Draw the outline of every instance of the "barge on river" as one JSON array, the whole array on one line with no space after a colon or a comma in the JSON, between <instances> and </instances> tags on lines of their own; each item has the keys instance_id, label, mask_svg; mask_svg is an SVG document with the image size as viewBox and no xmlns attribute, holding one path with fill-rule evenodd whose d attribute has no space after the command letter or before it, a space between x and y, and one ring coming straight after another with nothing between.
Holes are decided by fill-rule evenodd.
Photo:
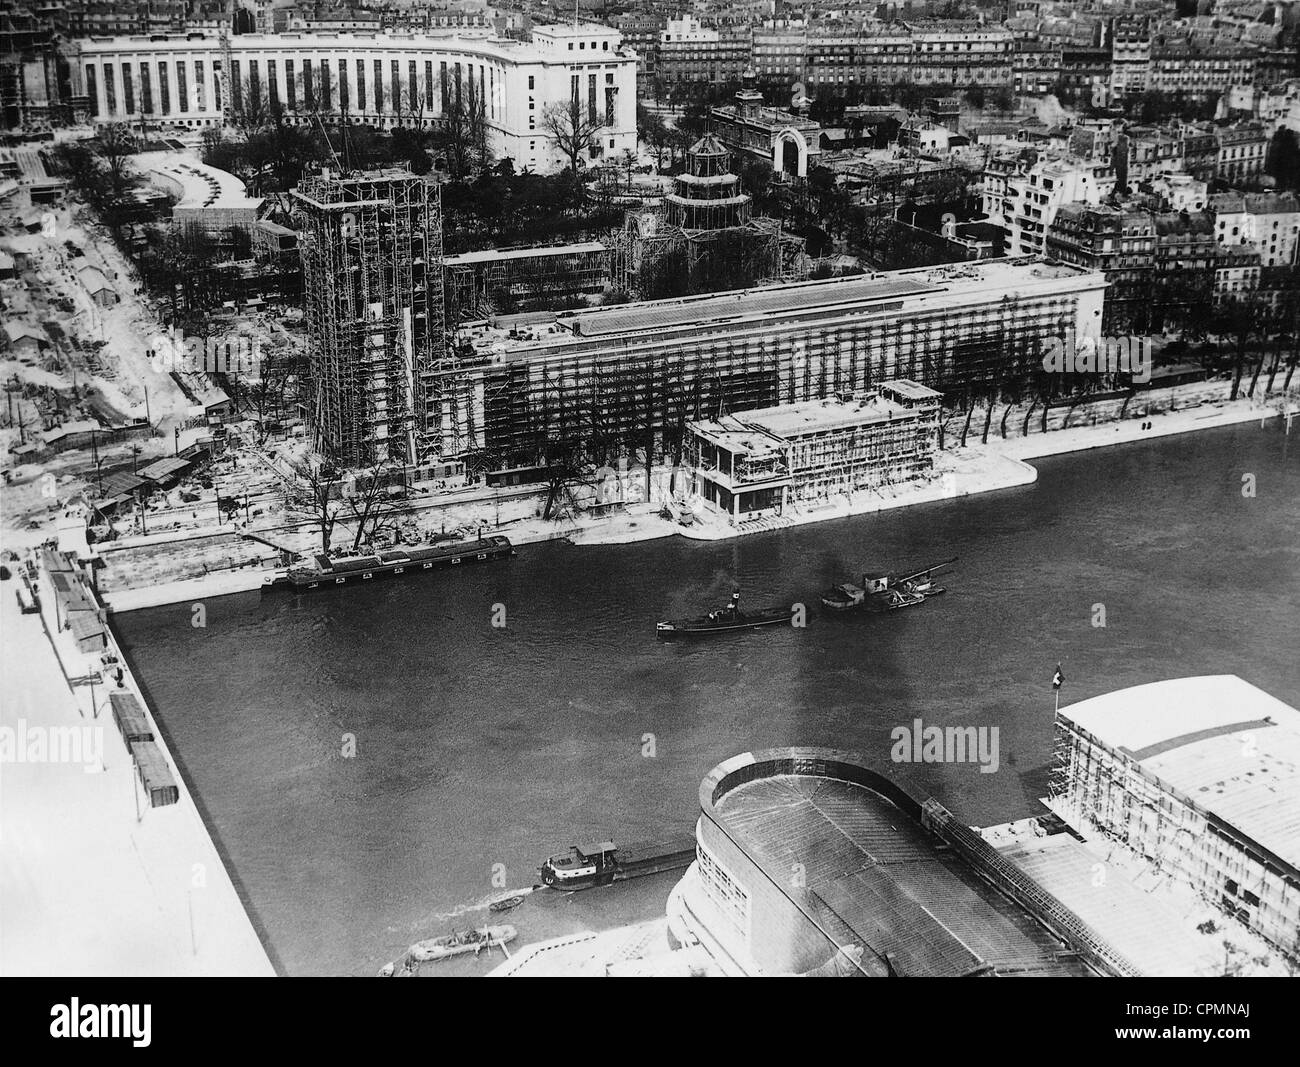
<instances>
[{"instance_id":1,"label":"barge on river","mask_svg":"<svg viewBox=\"0 0 1300 1067\"><path fill-rule=\"evenodd\" d=\"M893 575L864 575L861 586L850 583L844 583L833 587L822 594L820 599L824 607L833 612L864 611L893 611L920 605L929 598L943 594L946 590L935 581L935 573L956 563L956 557L898 577Z\"/></svg>"},{"instance_id":2,"label":"barge on river","mask_svg":"<svg viewBox=\"0 0 1300 1067\"><path fill-rule=\"evenodd\" d=\"M729 604L696 618L673 621L660 621L656 627L657 636L664 639L701 636L716 633L790 624L795 610L792 606L762 608L744 612L739 608L740 591L735 590Z\"/></svg>"},{"instance_id":3,"label":"barge on river","mask_svg":"<svg viewBox=\"0 0 1300 1067\"><path fill-rule=\"evenodd\" d=\"M451 542L434 546L401 546L372 554L351 554L333 557L318 553L290 565L285 572L266 584L274 586L287 586L297 591L360 583L380 578L405 576L437 568L509 558L516 553L508 537L494 536L474 540Z\"/></svg>"},{"instance_id":4,"label":"barge on river","mask_svg":"<svg viewBox=\"0 0 1300 1067\"><path fill-rule=\"evenodd\" d=\"M542 884L558 890L571 891L606 885L619 881L688 867L695 857L695 839L693 834L665 842L618 847L611 841L585 846L571 846L567 854L552 856L537 871Z\"/></svg>"}]
</instances>

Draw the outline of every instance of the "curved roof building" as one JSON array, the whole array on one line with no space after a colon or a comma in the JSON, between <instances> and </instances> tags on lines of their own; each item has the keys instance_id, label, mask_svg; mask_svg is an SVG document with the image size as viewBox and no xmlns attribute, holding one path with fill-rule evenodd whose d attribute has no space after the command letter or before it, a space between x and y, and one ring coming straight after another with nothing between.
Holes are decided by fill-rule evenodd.
<instances>
[{"instance_id":1,"label":"curved roof building","mask_svg":"<svg viewBox=\"0 0 1300 1067\"><path fill-rule=\"evenodd\" d=\"M1054 932L1024 903L1037 889L1009 867L1000 870L997 854L932 800L920 801L874 770L858 754L821 748L786 748L742 754L717 765L701 783L696 860L668 904L672 921L683 940L697 939L727 973L750 975L790 973L856 976L1083 975L1102 969L1088 964L1069 939ZM1074 919L1048 899L1036 911L1055 914L1054 930L1067 931Z\"/></svg>"}]
</instances>

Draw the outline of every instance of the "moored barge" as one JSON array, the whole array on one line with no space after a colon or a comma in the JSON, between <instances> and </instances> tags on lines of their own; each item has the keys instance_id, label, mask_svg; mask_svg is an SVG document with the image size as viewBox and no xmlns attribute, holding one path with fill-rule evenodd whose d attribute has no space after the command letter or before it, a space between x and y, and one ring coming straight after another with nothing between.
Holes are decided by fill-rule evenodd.
<instances>
[{"instance_id":1,"label":"moored barge","mask_svg":"<svg viewBox=\"0 0 1300 1067\"><path fill-rule=\"evenodd\" d=\"M434 546L402 546L376 553L332 557L319 552L292 565L270 584L287 585L297 591L359 583L381 578L403 576L437 568L508 558L516 554L509 539L502 535L466 541L460 541Z\"/></svg>"}]
</instances>

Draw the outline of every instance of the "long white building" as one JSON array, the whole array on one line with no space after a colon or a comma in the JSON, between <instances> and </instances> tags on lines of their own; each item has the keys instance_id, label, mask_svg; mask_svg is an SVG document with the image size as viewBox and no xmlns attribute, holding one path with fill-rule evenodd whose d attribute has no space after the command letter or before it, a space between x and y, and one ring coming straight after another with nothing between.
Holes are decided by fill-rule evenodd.
<instances>
[{"instance_id":1,"label":"long white building","mask_svg":"<svg viewBox=\"0 0 1300 1067\"><path fill-rule=\"evenodd\" d=\"M490 151L542 173L568 164L542 120L547 106L578 101L582 120L601 124L585 156L590 163L636 148L635 101L636 55L622 48L619 30L591 24L536 26L528 43L463 29L445 34L303 33L224 35L204 33L93 37L72 44L72 65L96 123L145 120L187 128L217 127L251 106L266 106L274 99L289 120L307 121L313 114L346 114L354 121L388 126L434 125L461 100L481 107Z\"/></svg>"}]
</instances>

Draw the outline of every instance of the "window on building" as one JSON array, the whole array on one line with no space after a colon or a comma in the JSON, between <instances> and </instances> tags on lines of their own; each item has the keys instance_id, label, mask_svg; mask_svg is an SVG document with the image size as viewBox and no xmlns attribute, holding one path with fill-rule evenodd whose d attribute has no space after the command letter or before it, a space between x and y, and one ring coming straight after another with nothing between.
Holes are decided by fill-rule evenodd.
<instances>
[{"instance_id":1,"label":"window on building","mask_svg":"<svg viewBox=\"0 0 1300 1067\"><path fill-rule=\"evenodd\" d=\"M168 65L161 61L158 65L158 90L160 109L160 114L167 115L171 114L168 72Z\"/></svg>"}]
</instances>

